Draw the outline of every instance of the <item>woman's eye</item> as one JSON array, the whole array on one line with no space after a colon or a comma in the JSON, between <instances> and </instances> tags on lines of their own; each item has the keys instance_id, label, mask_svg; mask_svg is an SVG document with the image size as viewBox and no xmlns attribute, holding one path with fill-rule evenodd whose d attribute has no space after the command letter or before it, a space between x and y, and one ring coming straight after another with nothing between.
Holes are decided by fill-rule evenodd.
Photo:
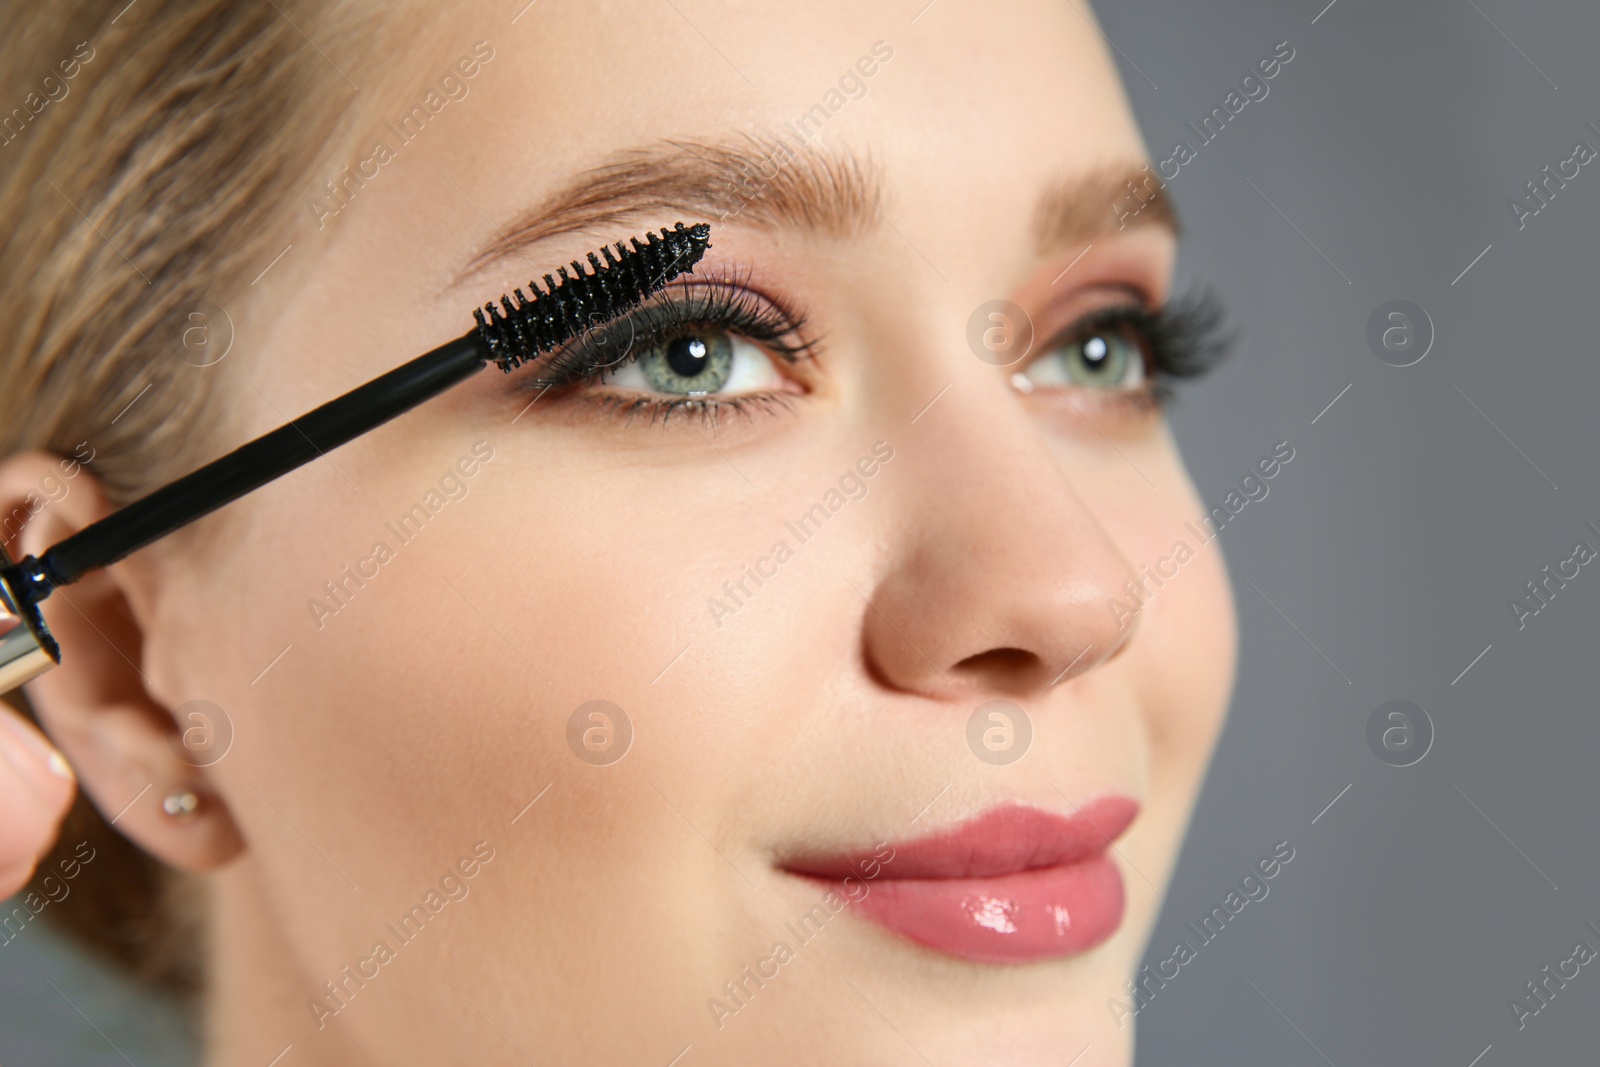
<instances>
[{"instance_id":1,"label":"woman's eye","mask_svg":"<svg viewBox=\"0 0 1600 1067\"><path fill-rule=\"evenodd\" d=\"M780 388L784 380L771 359L759 346L726 331L707 328L682 331L649 344L637 358L623 364L605 378L605 385L642 392L687 397L768 391Z\"/></svg>"},{"instance_id":2,"label":"woman's eye","mask_svg":"<svg viewBox=\"0 0 1600 1067\"><path fill-rule=\"evenodd\" d=\"M1131 325L1124 324L1091 330L1060 343L1025 369L1023 375L1033 386L1073 386L1109 389L1132 389L1141 386L1146 378L1144 348Z\"/></svg>"}]
</instances>

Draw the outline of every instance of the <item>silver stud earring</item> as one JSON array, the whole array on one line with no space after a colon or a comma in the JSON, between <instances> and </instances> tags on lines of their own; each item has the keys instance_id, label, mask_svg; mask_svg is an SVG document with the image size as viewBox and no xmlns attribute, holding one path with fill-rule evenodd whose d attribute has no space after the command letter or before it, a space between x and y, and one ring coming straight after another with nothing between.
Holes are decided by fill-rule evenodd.
<instances>
[{"instance_id":1,"label":"silver stud earring","mask_svg":"<svg viewBox=\"0 0 1600 1067\"><path fill-rule=\"evenodd\" d=\"M162 808L166 814L175 818L180 818L193 815L197 810L200 803L199 798L195 793L184 791L169 794L163 799Z\"/></svg>"}]
</instances>

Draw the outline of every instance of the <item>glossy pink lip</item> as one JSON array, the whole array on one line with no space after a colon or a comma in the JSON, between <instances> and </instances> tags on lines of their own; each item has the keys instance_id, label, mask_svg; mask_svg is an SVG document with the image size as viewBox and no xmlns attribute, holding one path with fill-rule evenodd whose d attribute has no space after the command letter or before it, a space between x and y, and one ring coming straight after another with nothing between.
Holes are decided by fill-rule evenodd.
<instances>
[{"instance_id":1,"label":"glossy pink lip","mask_svg":"<svg viewBox=\"0 0 1600 1067\"><path fill-rule=\"evenodd\" d=\"M914 941L956 957L986 963L1023 963L1078 954L1108 939L1120 924L1124 908L1124 889L1120 873L1104 852L1138 815L1138 803L1126 797L1104 797L1085 805L1071 818L1014 803L995 808L952 829L905 843L840 856L787 862L790 872L839 884L840 896L852 899L862 915Z\"/></svg>"}]
</instances>

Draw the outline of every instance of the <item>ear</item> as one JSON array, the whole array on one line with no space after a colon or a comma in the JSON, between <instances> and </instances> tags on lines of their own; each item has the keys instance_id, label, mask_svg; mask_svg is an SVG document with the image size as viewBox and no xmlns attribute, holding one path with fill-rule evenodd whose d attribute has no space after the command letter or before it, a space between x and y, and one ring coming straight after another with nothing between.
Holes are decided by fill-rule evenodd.
<instances>
[{"instance_id":1,"label":"ear","mask_svg":"<svg viewBox=\"0 0 1600 1067\"><path fill-rule=\"evenodd\" d=\"M211 870L232 858L244 847L236 824L212 786L202 761L186 749L172 710L155 696L143 670L144 628L136 608L150 599L134 595L150 584L136 561L124 561L51 593L40 607L62 650L61 665L27 684L26 694L43 728L74 769L81 788L107 820L132 841L171 866L190 871ZM13 558L43 553L48 547L113 511L95 475L82 462L36 451L14 455L0 462L0 537ZM166 801L189 794L199 801L192 812L165 810Z\"/></svg>"}]
</instances>

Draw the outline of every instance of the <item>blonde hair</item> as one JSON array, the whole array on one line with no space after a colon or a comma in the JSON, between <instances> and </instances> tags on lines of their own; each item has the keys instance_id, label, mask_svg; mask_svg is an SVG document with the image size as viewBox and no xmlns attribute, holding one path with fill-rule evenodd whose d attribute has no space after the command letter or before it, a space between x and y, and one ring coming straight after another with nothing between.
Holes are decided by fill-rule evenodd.
<instances>
[{"instance_id":1,"label":"blonde hair","mask_svg":"<svg viewBox=\"0 0 1600 1067\"><path fill-rule=\"evenodd\" d=\"M221 385L231 363L207 367L184 343L191 312L241 299L252 278L280 248L286 201L333 141L354 91L319 48L349 55L353 32L335 23L345 4L287 0L114 0L0 1L0 294L0 455L39 448L66 456L88 441L93 471L114 503L125 502L217 453L224 425ZM116 834L80 795L57 847L60 858L87 839L97 860L83 865L70 897L48 911L149 981L192 990L199 979L192 906L172 906L180 878ZM41 861L41 873L56 866L56 854Z\"/></svg>"}]
</instances>

